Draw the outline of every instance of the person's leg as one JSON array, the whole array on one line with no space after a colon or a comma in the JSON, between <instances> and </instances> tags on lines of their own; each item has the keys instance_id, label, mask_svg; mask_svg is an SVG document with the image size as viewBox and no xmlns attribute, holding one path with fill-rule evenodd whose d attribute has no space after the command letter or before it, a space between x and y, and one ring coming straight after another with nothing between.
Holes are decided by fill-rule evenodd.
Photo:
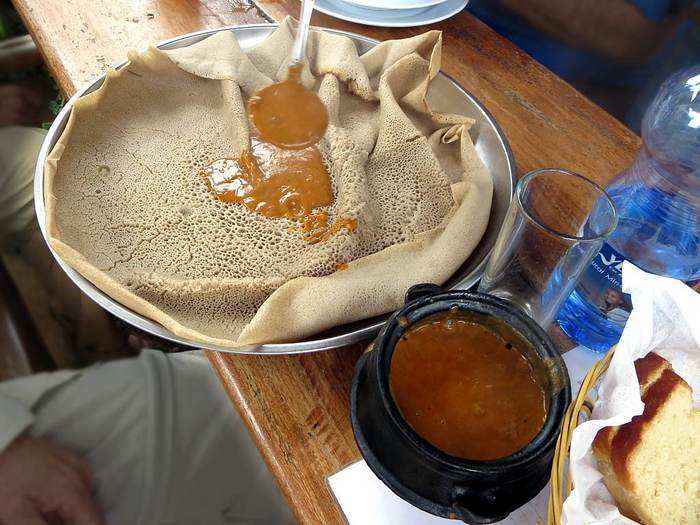
<instances>
[{"instance_id":1,"label":"person's leg","mask_svg":"<svg viewBox=\"0 0 700 525\"><path fill-rule=\"evenodd\" d=\"M34 220L33 193L33 182L34 170L38 153L46 133L45 131L37 128L19 127L12 126L8 127L0 127L0 244L6 246L26 234Z\"/></svg>"},{"instance_id":2,"label":"person's leg","mask_svg":"<svg viewBox=\"0 0 700 525\"><path fill-rule=\"evenodd\" d=\"M46 131L36 128L12 126L0 128L0 256L22 297L45 345L58 367L75 367L103 356L127 356L120 336L108 314L81 292L71 281L52 257L44 240L35 217L33 198L33 183L36 162Z\"/></svg>"},{"instance_id":3,"label":"person's leg","mask_svg":"<svg viewBox=\"0 0 700 525\"><path fill-rule=\"evenodd\" d=\"M110 525L132 524L138 525L145 509L146 499L150 497L150 487L146 484L145 473L146 456L151 456L154 445L150 437L153 388L141 359L125 359L90 367L71 381L44 394L34 409L35 421L30 433L35 437L45 439L51 443L66 448L88 462L92 472L93 492Z\"/></svg>"},{"instance_id":4,"label":"person's leg","mask_svg":"<svg viewBox=\"0 0 700 525\"><path fill-rule=\"evenodd\" d=\"M172 478L180 481L171 487L165 523L186 525L195 523L210 524L270 524L281 525L294 523L289 508L265 464L246 427L202 351L169 355L173 378L174 411L173 430L175 436L173 452ZM197 505L191 505L191 499L196 499Z\"/></svg>"},{"instance_id":5,"label":"person's leg","mask_svg":"<svg viewBox=\"0 0 700 525\"><path fill-rule=\"evenodd\" d=\"M105 512L110 525L266 524L294 523L290 513L240 418L234 409L210 366L201 353L165 354L146 350L139 358L112 362L89 369L78 378L49 395L38 408L33 433L65 447L85 457L93 468L97 498Z\"/></svg>"}]
</instances>

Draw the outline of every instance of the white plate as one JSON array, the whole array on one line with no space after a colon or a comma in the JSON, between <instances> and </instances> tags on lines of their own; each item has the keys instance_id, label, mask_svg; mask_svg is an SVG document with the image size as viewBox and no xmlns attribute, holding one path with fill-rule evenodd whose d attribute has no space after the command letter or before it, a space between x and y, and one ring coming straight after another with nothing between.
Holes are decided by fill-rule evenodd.
<instances>
[{"instance_id":1,"label":"white plate","mask_svg":"<svg viewBox=\"0 0 700 525\"><path fill-rule=\"evenodd\" d=\"M369 9L382 10L394 10L417 9L430 7L447 1L449 0L341 0L346 3Z\"/></svg>"},{"instance_id":2,"label":"white plate","mask_svg":"<svg viewBox=\"0 0 700 525\"><path fill-rule=\"evenodd\" d=\"M380 27L412 27L430 24L444 20L458 13L466 7L468 0L447 0L435 5L416 9L391 10L361 7L347 3L342 0L316 0L315 9L328 15L351 22Z\"/></svg>"}]
</instances>

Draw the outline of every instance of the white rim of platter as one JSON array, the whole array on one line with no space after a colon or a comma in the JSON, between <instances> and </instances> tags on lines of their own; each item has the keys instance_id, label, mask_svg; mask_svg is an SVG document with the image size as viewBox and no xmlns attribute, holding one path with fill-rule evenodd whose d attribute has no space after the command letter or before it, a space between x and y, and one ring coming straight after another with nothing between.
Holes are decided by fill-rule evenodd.
<instances>
[{"instance_id":1,"label":"white rim of platter","mask_svg":"<svg viewBox=\"0 0 700 525\"><path fill-rule=\"evenodd\" d=\"M391 9L382 9L363 7L347 3L343 0L316 0L315 9L330 16L355 23L378 27L416 27L436 23L451 17L458 13L466 7L469 0L448 0L428 7L401 10Z\"/></svg>"},{"instance_id":2,"label":"white rim of platter","mask_svg":"<svg viewBox=\"0 0 700 525\"><path fill-rule=\"evenodd\" d=\"M365 8L379 10L395 10L418 9L426 8L449 1L450 0L342 0L343 2Z\"/></svg>"},{"instance_id":3,"label":"white rim of platter","mask_svg":"<svg viewBox=\"0 0 700 525\"><path fill-rule=\"evenodd\" d=\"M456 92L459 102L451 111L466 114L477 121L472 133L477 152L492 174L494 181L494 198L487 230L476 249L444 286L445 289L466 289L474 285L480 278L513 195L516 176L515 162L508 142L495 120L479 102L452 79L441 73L433 80ZM297 354L332 349L363 341L376 335L387 318L388 314L339 326L298 342L252 345L234 348L212 345L206 345L177 336L158 323L135 312L110 297L73 269L51 249L53 256L72 281L89 297L103 308L124 321L146 332L180 345L238 354ZM40 151L35 172L34 187L35 209L42 233L46 239L44 192L44 169L46 158L62 134L76 100L96 90L102 85L105 76L101 75L79 90L67 103L57 116L47 134ZM232 31L243 49L249 49L260 43L276 28L276 24L253 25L224 27L187 34L162 42L156 46L161 49L173 49L192 45L220 31ZM358 35L342 31L322 29L331 33L348 36L353 40L360 55L377 45L377 41ZM129 62L122 62L116 68L124 67Z\"/></svg>"}]
</instances>

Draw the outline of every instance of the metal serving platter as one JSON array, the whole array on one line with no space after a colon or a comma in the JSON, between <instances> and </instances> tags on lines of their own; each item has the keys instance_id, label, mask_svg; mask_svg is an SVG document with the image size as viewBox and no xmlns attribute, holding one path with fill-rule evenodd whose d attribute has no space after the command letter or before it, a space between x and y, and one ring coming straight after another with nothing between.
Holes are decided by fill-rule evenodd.
<instances>
[{"instance_id":1,"label":"metal serving platter","mask_svg":"<svg viewBox=\"0 0 700 525\"><path fill-rule=\"evenodd\" d=\"M512 197L515 181L515 163L508 142L495 120L475 97L458 85L453 79L442 73L434 80L448 88L448 95L430 103L438 110L467 115L475 119L477 123L472 132L478 154L489 169L494 179L494 199L487 231L477 248L445 285L445 288L465 289L474 285L480 277ZM233 353L296 354L331 349L362 341L372 337L378 332L388 315L380 316L336 327L308 338L300 342L256 345L234 348L200 344L177 336L161 325L127 308L104 293L70 267L52 250L54 256L61 267L79 288L102 307L124 321L149 333L181 345ZM44 170L45 160L65 128L72 108L77 99L98 89L105 79L103 75L96 78L72 97L58 115L50 129L41 148L36 168L34 189L36 213L45 239ZM198 42L219 31L232 31L243 49L251 48L265 39L277 26L272 24L233 26L191 33L162 42L157 47L164 50L185 47ZM356 34L324 28L326 32L348 36L353 40L361 55L380 42ZM115 67L124 67L128 61Z\"/></svg>"}]
</instances>

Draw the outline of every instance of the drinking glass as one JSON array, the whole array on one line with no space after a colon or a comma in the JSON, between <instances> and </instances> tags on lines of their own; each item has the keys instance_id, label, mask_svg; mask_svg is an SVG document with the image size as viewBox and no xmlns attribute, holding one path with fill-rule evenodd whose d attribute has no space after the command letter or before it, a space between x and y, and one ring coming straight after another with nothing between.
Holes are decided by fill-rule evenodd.
<instances>
[{"instance_id":1,"label":"drinking glass","mask_svg":"<svg viewBox=\"0 0 700 525\"><path fill-rule=\"evenodd\" d=\"M540 169L527 174L516 185L515 194L489 259L478 290L507 300L520 307L544 329L549 325L574 287L582 272L591 262L616 226L617 218L615 207L607 193L598 185L582 176L563 169Z\"/></svg>"}]
</instances>

